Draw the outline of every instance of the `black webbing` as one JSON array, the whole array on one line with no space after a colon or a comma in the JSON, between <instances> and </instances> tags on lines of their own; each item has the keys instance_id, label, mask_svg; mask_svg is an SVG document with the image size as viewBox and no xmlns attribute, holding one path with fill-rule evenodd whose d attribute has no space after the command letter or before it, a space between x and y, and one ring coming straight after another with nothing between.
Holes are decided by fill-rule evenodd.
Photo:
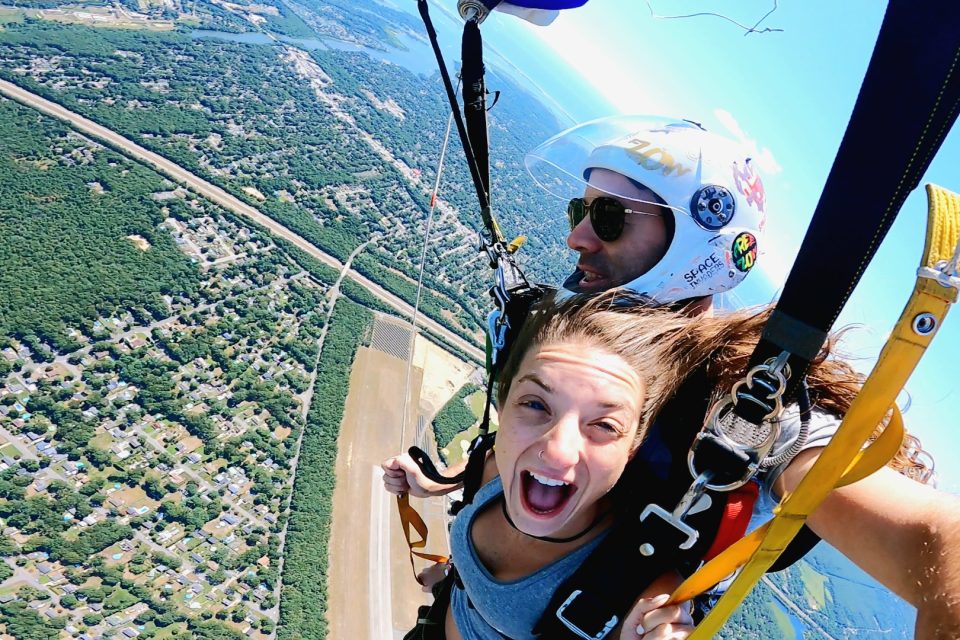
<instances>
[{"instance_id":1,"label":"black webbing","mask_svg":"<svg viewBox=\"0 0 960 640\"><path fill-rule=\"evenodd\" d=\"M489 206L488 194L479 169L477 163L457 100L455 91L445 64L443 58L429 12L427 0L418 0L418 9L423 21L438 63L439 69L464 151L466 161L476 190L479 203L482 210L487 210Z\"/></svg>"},{"instance_id":2,"label":"black webbing","mask_svg":"<svg viewBox=\"0 0 960 640\"><path fill-rule=\"evenodd\" d=\"M798 256L774 312L753 355L750 368L784 351L790 352L791 378L785 398L792 399L810 361L816 354L906 198L916 186L956 118L960 101L960 3L955 0L891 0L858 98L835 161ZM758 423L749 413L750 403L740 402L736 411L743 418Z\"/></svg>"},{"instance_id":3,"label":"black webbing","mask_svg":"<svg viewBox=\"0 0 960 640\"><path fill-rule=\"evenodd\" d=\"M470 147L473 151L482 184L489 202L491 193L490 185L486 93L484 77L483 48L480 28L476 20L470 20L465 24L462 41L461 58L462 62L461 71L462 91L466 129Z\"/></svg>"}]
</instances>

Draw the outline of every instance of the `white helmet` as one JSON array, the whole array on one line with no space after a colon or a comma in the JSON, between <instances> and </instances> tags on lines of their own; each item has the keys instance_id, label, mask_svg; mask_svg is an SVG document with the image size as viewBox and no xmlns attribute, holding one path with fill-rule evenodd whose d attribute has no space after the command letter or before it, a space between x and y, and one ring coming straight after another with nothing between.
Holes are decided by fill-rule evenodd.
<instances>
[{"instance_id":1,"label":"white helmet","mask_svg":"<svg viewBox=\"0 0 960 640\"><path fill-rule=\"evenodd\" d=\"M649 189L663 201L654 203L673 211L673 237L663 257L647 271L623 286L663 303L720 293L737 286L754 266L758 253L758 239L765 223L765 191L754 165L737 143L708 132L696 123L653 116L617 116L591 121L560 133L528 153L524 162L534 180L548 192L565 200L582 197L593 168L612 170ZM610 194L636 200L636 195L614 193ZM608 185L600 190L610 193Z\"/></svg>"}]
</instances>

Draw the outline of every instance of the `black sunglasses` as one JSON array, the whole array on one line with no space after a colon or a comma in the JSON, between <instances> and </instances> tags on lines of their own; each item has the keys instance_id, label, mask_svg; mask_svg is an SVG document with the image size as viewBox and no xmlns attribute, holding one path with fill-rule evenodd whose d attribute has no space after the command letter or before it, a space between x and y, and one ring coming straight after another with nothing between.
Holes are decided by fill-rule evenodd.
<instances>
[{"instance_id":1,"label":"black sunglasses","mask_svg":"<svg viewBox=\"0 0 960 640\"><path fill-rule=\"evenodd\" d=\"M635 213L649 215L658 215L650 212L628 209L619 201L613 198L601 196L594 198L588 203L582 198L574 198L569 201L567 208L567 214L571 232L589 214L591 224L595 233L600 240L607 242L612 242L618 239L623 232L625 216L630 213Z\"/></svg>"}]
</instances>

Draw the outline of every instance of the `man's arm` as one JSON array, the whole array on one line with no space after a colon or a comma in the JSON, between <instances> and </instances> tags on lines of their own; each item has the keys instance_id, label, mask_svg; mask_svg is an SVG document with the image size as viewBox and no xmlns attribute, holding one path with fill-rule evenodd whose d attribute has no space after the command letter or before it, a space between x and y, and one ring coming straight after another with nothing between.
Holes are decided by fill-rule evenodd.
<instances>
[{"instance_id":1,"label":"man's arm","mask_svg":"<svg viewBox=\"0 0 960 640\"><path fill-rule=\"evenodd\" d=\"M385 488L388 492L396 494L407 493L413 496L422 498L445 495L462 487L464 483L448 484L436 483L425 476L416 463L409 454L405 453L385 460L381 465L384 473L383 478ZM446 469L442 474L446 477L453 477L465 470L468 458L464 457L461 461Z\"/></svg>"},{"instance_id":2,"label":"man's arm","mask_svg":"<svg viewBox=\"0 0 960 640\"><path fill-rule=\"evenodd\" d=\"M817 534L892 591L917 608L916 638L951 639L960 637L960 499L909 479L889 468L884 468L867 478L851 485L834 490L810 516L807 523ZM779 495L794 490L819 455L819 449L802 452L776 482L775 489Z\"/></svg>"}]
</instances>

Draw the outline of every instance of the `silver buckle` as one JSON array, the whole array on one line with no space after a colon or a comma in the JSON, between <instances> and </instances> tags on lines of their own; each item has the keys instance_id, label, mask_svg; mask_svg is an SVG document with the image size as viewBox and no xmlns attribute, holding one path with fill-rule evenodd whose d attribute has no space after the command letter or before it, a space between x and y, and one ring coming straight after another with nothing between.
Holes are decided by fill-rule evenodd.
<instances>
[{"instance_id":1,"label":"silver buckle","mask_svg":"<svg viewBox=\"0 0 960 640\"><path fill-rule=\"evenodd\" d=\"M574 590L560 606L557 610L555 615L568 629L581 638L585 640L601 640L609 634L619 622L619 618L615 615L610 618L605 624L601 631L594 635L591 635L579 627L562 614L573 602L578 597L582 594L582 590Z\"/></svg>"},{"instance_id":2,"label":"silver buckle","mask_svg":"<svg viewBox=\"0 0 960 640\"><path fill-rule=\"evenodd\" d=\"M505 347L506 334L509 327L509 322L504 312L499 309L493 309L488 316L488 332L491 342L491 364L497 364L499 352Z\"/></svg>"},{"instance_id":3,"label":"silver buckle","mask_svg":"<svg viewBox=\"0 0 960 640\"><path fill-rule=\"evenodd\" d=\"M688 550L696 543L700 532L683 521L690 511L704 494L713 473L706 471L698 476L684 495L680 500L676 508L671 512L656 504L648 504L641 514L639 519L642 523L651 515L656 515L682 533L687 536L686 540L679 545L679 549ZM640 553L645 556L652 556L655 552L655 548L649 543L645 543L640 546Z\"/></svg>"}]
</instances>

